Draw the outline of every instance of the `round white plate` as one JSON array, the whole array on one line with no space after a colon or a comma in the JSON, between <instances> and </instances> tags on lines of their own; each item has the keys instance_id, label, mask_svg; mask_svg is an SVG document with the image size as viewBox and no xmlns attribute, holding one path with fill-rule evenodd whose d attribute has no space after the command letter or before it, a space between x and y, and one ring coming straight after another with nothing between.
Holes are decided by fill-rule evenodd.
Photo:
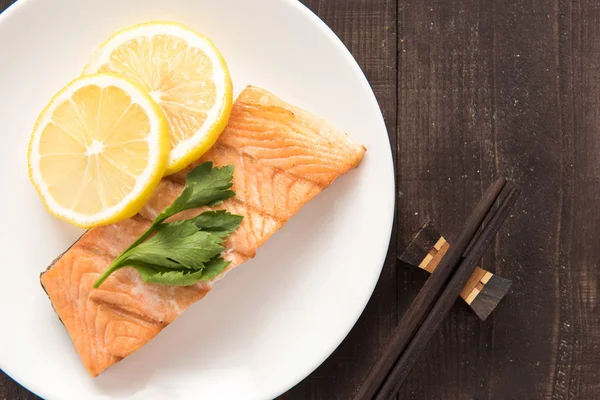
<instances>
[{"instance_id":1,"label":"round white plate","mask_svg":"<svg viewBox=\"0 0 600 400\"><path fill-rule=\"evenodd\" d=\"M0 169L2 173L0 244L2 259L0 266L0 367L21 384L46 399L119 399L266 399L276 397L306 377L333 352L354 325L370 297L379 276L388 247L392 225L395 193L391 152L384 122L371 88L351 54L325 24L300 3L292 0L21 0L0 15ZM150 343L94 379L88 375L39 284L39 274L82 233L47 214L27 178L26 145L37 115L55 92L81 72L94 48L116 30L152 19L182 22L212 38L229 63L237 95L247 83L266 88L286 100L320 115L347 132L357 142L369 148L361 166L342 177L310 203L259 250L256 258L227 275L206 298L194 305Z\"/></svg>"}]
</instances>

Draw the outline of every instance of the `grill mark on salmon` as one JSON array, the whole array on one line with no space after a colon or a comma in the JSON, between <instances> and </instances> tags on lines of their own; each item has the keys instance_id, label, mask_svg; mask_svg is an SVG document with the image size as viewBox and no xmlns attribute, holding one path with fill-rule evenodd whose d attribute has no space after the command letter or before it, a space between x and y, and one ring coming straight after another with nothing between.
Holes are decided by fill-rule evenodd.
<instances>
[{"instance_id":1,"label":"grill mark on salmon","mask_svg":"<svg viewBox=\"0 0 600 400\"><path fill-rule=\"evenodd\" d=\"M257 248L279 229L307 202L334 181L337 177L358 165L365 151L365 147L355 145L345 135L318 118L298 108L289 105L267 91L248 86L235 102L228 126L215 145L199 160L180 173L164 178L149 201L135 217L115 224L89 230L42 274L41 282L86 368L93 377L144 345L181 314L184 310L211 290L213 284L238 265L255 256ZM227 210L245 217L239 228L227 239L224 257L232 263L218 276L212 280L185 287L175 287L144 283L134 269L124 268L111 275L98 290L92 288L93 283L118 255L145 231L157 214L170 204L182 192L186 174L195 166L209 160L218 166L234 164L233 190L237 193L235 198L227 200L214 208ZM182 212L173 219L191 218L208 208Z\"/></svg>"}]
</instances>

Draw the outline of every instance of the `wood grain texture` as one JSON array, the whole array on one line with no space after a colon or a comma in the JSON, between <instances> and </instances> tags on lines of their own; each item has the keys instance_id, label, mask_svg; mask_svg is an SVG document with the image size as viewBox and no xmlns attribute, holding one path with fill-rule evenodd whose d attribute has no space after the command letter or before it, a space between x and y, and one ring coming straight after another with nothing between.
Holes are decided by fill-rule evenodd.
<instances>
[{"instance_id":1,"label":"wood grain texture","mask_svg":"<svg viewBox=\"0 0 600 400\"><path fill-rule=\"evenodd\" d=\"M329 359L310 376L280 398L287 400L306 399L348 399L429 274L416 268L397 265L394 260L426 218L431 218L451 243L470 211L492 179L502 175L512 179L524 190L512 214L480 266L514 281L512 290L484 323L462 302L458 302L406 382L398 398L419 400L600 399L600 312L599 308L600 222L600 39L600 4L592 0L486 0L302 0L330 26L355 56L373 87L384 114L396 163L398 191L397 218L388 258L375 293L354 329ZM28 400L37 398L0 373L0 399ZM0 11L7 7L12 0L0 0Z\"/></svg>"},{"instance_id":2,"label":"wood grain texture","mask_svg":"<svg viewBox=\"0 0 600 400\"><path fill-rule=\"evenodd\" d=\"M514 281L513 291L484 323L478 322L462 304L457 304L453 317L447 320L405 386L401 398L430 399L590 399L600 398L598 345L597 268L593 260L600 252L591 245L597 239L599 150L597 73L586 65L598 65L600 54L593 39L598 20L598 10L590 0L577 3L541 1L399 1L400 40L399 95L400 190L405 194L399 205L400 220L415 226L419 223L411 211L426 212L443 231L455 232L466 213L462 207L473 203L472 197L496 175L505 175L525 189L514 214L498 237L495 248L481 266ZM399 227L399 238L407 229Z\"/></svg>"}]
</instances>

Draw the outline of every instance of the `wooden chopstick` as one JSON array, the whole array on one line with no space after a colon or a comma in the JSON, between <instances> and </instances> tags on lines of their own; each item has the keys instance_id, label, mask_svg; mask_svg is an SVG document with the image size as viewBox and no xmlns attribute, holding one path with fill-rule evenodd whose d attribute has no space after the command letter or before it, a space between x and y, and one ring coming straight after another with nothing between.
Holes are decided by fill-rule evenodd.
<instances>
[{"instance_id":1,"label":"wooden chopstick","mask_svg":"<svg viewBox=\"0 0 600 400\"><path fill-rule=\"evenodd\" d=\"M374 364L354 396L352 400L371 400L383 384L385 379L405 348L437 298L453 272L457 267L464 253L500 194L506 183L506 179L498 179L488 189L468 219L455 245L451 246L447 253L417 295L415 299L411 304L394 331L383 352Z\"/></svg>"},{"instance_id":2,"label":"wooden chopstick","mask_svg":"<svg viewBox=\"0 0 600 400\"><path fill-rule=\"evenodd\" d=\"M386 378L381 388L375 396L375 400L388 400L394 397L434 333L448 314L475 267L491 243L496 234L509 214L519 194L519 190L514 187L510 188L506 186L503 191L507 193L500 201L499 207L491 213L489 221L478 236L461 262L457 270L435 303L394 367Z\"/></svg>"}]
</instances>

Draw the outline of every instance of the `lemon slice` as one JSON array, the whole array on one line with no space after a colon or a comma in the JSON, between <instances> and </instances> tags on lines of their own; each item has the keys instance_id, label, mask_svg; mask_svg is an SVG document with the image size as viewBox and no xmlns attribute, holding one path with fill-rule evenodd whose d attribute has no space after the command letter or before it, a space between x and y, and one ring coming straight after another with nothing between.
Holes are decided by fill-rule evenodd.
<instances>
[{"instance_id":1,"label":"lemon slice","mask_svg":"<svg viewBox=\"0 0 600 400\"><path fill-rule=\"evenodd\" d=\"M140 84L161 107L169 123L171 150L166 174L175 173L200 157L214 144L225 127L231 111L232 99L232 85L227 65L215 45L206 37L180 24L165 22L150 22L125 29L116 33L96 50L83 73L111 72L121 75Z\"/></svg>"},{"instance_id":2,"label":"lemon slice","mask_svg":"<svg viewBox=\"0 0 600 400\"><path fill-rule=\"evenodd\" d=\"M99 74L77 78L56 94L39 116L30 141L28 156L30 178L50 213L75 225L86 228L112 223L133 216L144 205L164 174L169 154L168 125L160 108L149 95L132 83L116 75Z\"/></svg>"}]
</instances>

